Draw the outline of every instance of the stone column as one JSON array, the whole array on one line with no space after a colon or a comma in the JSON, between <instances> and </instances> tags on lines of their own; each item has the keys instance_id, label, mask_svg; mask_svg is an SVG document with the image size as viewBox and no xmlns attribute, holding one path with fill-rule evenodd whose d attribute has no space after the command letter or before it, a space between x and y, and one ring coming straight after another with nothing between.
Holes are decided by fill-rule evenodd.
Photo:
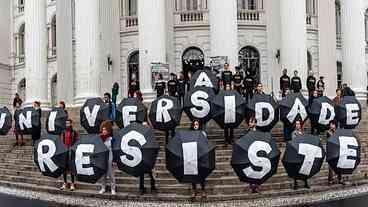
<instances>
[{"instance_id":1,"label":"stone column","mask_svg":"<svg viewBox=\"0 0 368 207\"><path fill-rule=\"evenodd\" d=\"M280 3L281 27L280 26L281 34L281 48L280 52L281 56L281 65L282 69L288 69L289 76L293 76L293 71L298 69L303 85L303 89L306 89L305 83L307 75L307 41L306 18L306 5L305 0L281 0Z\"/></svg>"},{"instance_id":2,"label":"stone column","mask_svg":"<svg viewBox=\"0 0 368 207\"><path fill-rule=\"evenodd\" d=\"M28 0L25 4L25 55L26 67L25 71L27 84L26 89L26 105L30 105L35 101L40 101L43 107L46 107L50 105L48 98L48 81L47 48L47 44L48 37L47 33L46 16L46 0Z\"/></svg>"},{"instance_id":3,"label":"stone column","mask_svg":"<svg viewBox=\"0 0 368 207\"><path fill-rule=\"evenodd\" d=\"M74 91L73 57L72 38L72 25L73 27L72 18L72 0L64 0L56 2L57 9L56 14L57 30L57 34L63 34L61 35L57 35L57 54L57 82L57 92L59 100L64 100L68 106L73 105Z\"/></svg>"},{"instance_id":4,"label":"stone column","mask_svg":"<svg viewBox=\"0 0 368 207\"><path fill-rule=\"evenodd\" d=\"M234 70L235 66L238 66L238 33L237 10L237 0L211 0L207 3L209 4L210 22L211 49L211 56L228 56L228 61L232 70Z\"/></svg>"},{"instance_id":5,"label":"stone column","mask_svg":"<svg viewBox=\"0 0 368 207\"><path fill-rule=\"evenodd\" d=\"M155 94L152 88L151 73L151 63L154 62L166 63L167 61L166 54L167 56L166 47L166 18L165 20L166 12L166 7L165 0L146 1L140 0L138 3L138 19L139 41L139 51L140 65L139 74L140 88L143 94L145 102L150 102L155 98Z\"/></svg>"},{"instance_id":6,"label":"stone column","mask_svg":"<svg viewBox=\"0 0 368 207\"><path fill-rule=\"evenodd\" d=\"M365 40L364 17L364 4L362 0L341 0L341 20L342 26L342 57L343 83L347 83L356 93L359 99L366 99L367 75L367 67L365 63L365 47L366 45Z\"/></svg>"},{"instance_id":7,"label":"stone column","mask_svg":"<svg viewBox=\"0 0 368 207\"><path fill-rule=\"evenodd\" d=\"M103 60L99 51L101 42L99 41L101 36L99 19L100 15L99 8L100 0L75 0L75 29L76 51L76 60L75 78L76 90L75 103L78 105L82 104L88 98L100 96L100 90L101 82L100 71L103 66Z\"/></svg>"}]
</instances>

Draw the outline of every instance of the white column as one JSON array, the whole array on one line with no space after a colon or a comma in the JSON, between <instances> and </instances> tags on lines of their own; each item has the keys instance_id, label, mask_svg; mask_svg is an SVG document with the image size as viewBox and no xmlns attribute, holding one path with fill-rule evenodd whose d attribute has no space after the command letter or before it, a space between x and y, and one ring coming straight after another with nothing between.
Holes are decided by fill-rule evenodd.
<instances>
[{"instance_id":1,"label":"white column","mask_svg":"<svg viewBox=\"0 0 368 207\"><path fill-rule=\"evenodd\" d=\"M64 100L68 106L73 105L74 91L73 57L72 40L72 0L60 0L56 2L57 9L56 14L57 30L57 34L63 34L61 35L57 35L57 69L58 69L57 74L57 92L59 100Z\"/></svg>"},{"instance_id":2,"label":"white column","mask_svg":"<svg viewBox=\"0 0 368 207\"><path fill-rule=\"evenodd\" d=\"M157 62L166 63L166 21L165 17L166 15L166 11L165 0L161 0L149 1L140 0L138 3L138 12L139 46L140 67L139 72L140 88L143 94L145 102L151 102L154 97L154 92L152 88L151 73L151 62Z\"/></svg>"},{"instance_id":3,"label":"white column","mask_svg":"<svg viewBox=\"0 0 368 207\"><path fill-rule=\"evenodd\" d=\"M96 97L101 95L99 89L101 84L100 77L100 70L102 70L104 60L100 55L100 34L99 11L99 0L75 0L75 29L76 51L76 78L75 76L76 84L76 90L75 103L78 105L84 102L86 98Z\"/></svg>"},{"instance_id":4,"label":"white column","mask_svg":"<svg viewBox=\"0 0 368 207\"><path fill-rule=\"evenodd\" d=\"M325 94L330 97L335 97L335 91L337 87L337 65L336 42L336 21L335 0L323 0L318 2L318 8L319 16L318 20L319 30L319 74L315 73L315 76L324 76L326 84Z\"/></svg>"},{"instance_id":5,"label":"white column","mask_svg":"<svg viewBox=\"0 0 368 207\"><path fill-rule=\"evenodd\" d=\"M341 0L341 11L342 19L341 17L342 29L342 56L343 61L342 65L343 71L343 82L348 84L357 94L358 98L362 99L366 99L367 75L367 68L365 62L365 47L366 45L365 40L364 17L364 5L362 0Z\"/></svg>"},{"instance_id":6,"label":"white column","mask_svg":"<svg viewBox=\"0 0 368 207\"><path fill-rule=\"evenodd\" d=\"M293 71L298 69L303 85L303 89L305 89L305 83L307 75L307 42L306 19L306 4L305 0L281 0L280 3L281 27L281 51L280 49L281 57L281 65L282 69L288 69L289 76L293 76Z\"/></svg>"},{"instance_id":7,"label":"white column","mask_svg":"<svg viewBox=\"0 0 368 207\"><path fill-rule=\"evenodd\" d=\"M238 34L237 11L237 0L211 0L207 3L209 4L210 22L211 48L211 56L227 56L229 64L231 69L238 65Z\"/></svg>"},{"instance_id":8,"label":"white column","mask_svg":"<svg viewBox=\"0 0 368 207\"><path fill-rule=\"evenodd\" d=\"M25 32L25 50L26 72L26 79L27 83L26 88L26 104L30 104L35 101L40 101L44 107L49 106L48 93L48 88L47 43L48 37L47 33L46 16L46 0L28 0L25 4L25 25L26 23Z\"/></svg>"}]
</instances>

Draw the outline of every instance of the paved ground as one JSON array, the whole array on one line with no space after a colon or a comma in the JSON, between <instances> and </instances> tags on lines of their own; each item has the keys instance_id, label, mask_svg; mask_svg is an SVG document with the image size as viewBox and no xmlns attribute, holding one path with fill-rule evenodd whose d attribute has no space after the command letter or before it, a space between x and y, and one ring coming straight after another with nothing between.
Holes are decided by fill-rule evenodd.
<instances>
[{"instance_id":1,"label":"paved ground","mask_svg":"<svg viewBox=\"0 0 368 207\"><path fill-rule=\"evenodd\" d=\"M4 194L0 194L0 206L9 207L49 207L49 205L45 202L44 202L37 200L30 200L13 196L8 195Z\"/></svg>"}]
</instances>

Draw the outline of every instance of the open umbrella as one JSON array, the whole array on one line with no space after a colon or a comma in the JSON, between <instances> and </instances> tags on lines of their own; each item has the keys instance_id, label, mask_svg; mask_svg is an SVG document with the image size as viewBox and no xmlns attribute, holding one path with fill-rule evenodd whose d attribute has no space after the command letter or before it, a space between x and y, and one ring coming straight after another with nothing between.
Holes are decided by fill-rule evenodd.
<instances>
[{"instance_id":1,"label":"open umbrella","mask_svg":"<svg viewBox=\"0 0 368 207\"><path fill-rule=\"evenodd\" d=\"M190 89L192 89L198 87L206 87L211 88L216 92L219 90L218 85L217 79L215 74L210 70L204 69L206 70L197 70L193 75L190 82Z\"/></svg>"},{"instance_id":2,"label":"open umbrella","mask_svg":"<svg viewBox=\"0 0 368 207\"><path fill-rule=\"evenodd\" d=\"M277 169L280 157L280 152L274 139L272 138L271 133L267 133L258 131L251 131L234 143L231 161L231 165L239 178L241 182L246 182L250 184L257 184L259 185L265 182L275 174L277 173Z\"/></svg>"},{"instance_id":3,"label":"open umbrella","mask_svg":"<svg viewBox=\"0 0 368 207\"><path fill-rule=\"evenodd\" d=\"M27 107L23 109L16 110L15 115L15 125L16 129L20 131L24 134L32 134L32 130L35 129L37 129L41 126L39 114L33 107Z\"/></svg>"},{"instance_id":4,"label":"open umbrella","mask_svg":"<svg viewBox=\"0 0 368 207\"><path fill-rule=\"evenodd\" d=\"M257 121L257 127L260 131L267 132L271 131L274 126L276 125L279 120L279 106L275 99L270 95L262 94L255 94L249 102L248 101L246 116L247 120L249 120L250 116L255 116L255 117Z\"/></svg>"},{"instance_id":5,"label":"open umbrella","mask_svg":"<svg viewBox=\"0 0 368 207\"><path fill-rule=\"evenodd\" d=\"M335 134L330 137L327 141L327 157L326 159L330 166L334 171L335 173L340 174L352 174L360 163L361 157L361 146L359 141L355 135L353 134L352 130L346 129L338 129Z\"/></svg>"},{"instance_id":6,"label":"open umbrella","mask_svg":"<svg viewBox=\"0 0 368 207\"><path fill-rule=\"evenodd\" d=\"M181 183L200 183L205 181L205 180L211 173L215 168L215 146L211 143L210 143L205 135L202 131L190 131L178 130L172 140L171 138L166 148L166 167L175 178Z\"/></svg>"},{"instance_id":7,"label":"open umbrella","mask_svg":"<svg viewBox=\"0 0 368 207\"><path fill-rule=\"evenodd\" d=\"M118 106L117 110L117 114L116 123L117 124L119 128L127 127L130 123L134 122L138 122L143 123L145 119L146 113L146 109L142 102L139 99L135 98L124 98Z\"/></svg>"},{"instance_id":8,"label":"open umbrella","mask_svg":"<svg viewBox=\"0 0 368 207\"><path fill-rule=\"evenodd\" d=\"M292 93L290 94L289 94L283 99L279 102L280 106L280 118L283 122L285 124L289 126L294 126L296 121L301 119L304 123L308 117L307 108L308 110L308 102L301 93Z\"/></svg>"},{"instance_id":9,"label":"open umbrella","mask_svg":"<svg viewBox=\"0 0 368 207\"><path fill-rule=\"evenodd\" d=\"M107 172L109 155L109 151L99 136L90 134L91 135L82 136L71 148L71 156L70 165L72 173L75 175L78 181L89 183L95 183Z\"/></svg>"},{"instance_id":10,"label":"open umbrella","mask_svg":"<svg viewBox=\"0 0 368 207\"><path fill-rule=\"evenodd\" d=\"M312 104L309 109L309 115L311 122L314 126L321 131L326 130L328 129L329 125L330 122L335 119L335 113L334 104L328 97L324 96L323 96L313 100Z\"/></svg>"},{"instance_id":11,"label":"open umbrella","mask_svg":"<svg viewBox=\"0 0 368 207\"><path fill-rule=\"evenodd\" d=\"M68 151L59 136L55 135L50 135L50 134L46 137L42 138L36 141L34 148L34 161L41 173L45 176L56 178L60 177L64 172L66 168L68 160Z\"/></svg>"},{"instance_id":12,"label":"open umbrella","mask_svg":"<svg viewBox=\"0 0 368 207\"><path fill-rule=\"evenodd\" d=\"M169 96L163 96L158 98L153 102L152 102L149 114L149 117L150 121L154 128L159 130L166 131L170 130L174 128L180 124L180 123L182 112L181 104L177 98Z\"/></svg>"},{"instance_id":13,"label":"open umbrella","mask_svg":"<svg viewBox=\"0 0 368 207\"><path fill-rule=\"evenodd\" d=\"M145 127L141 124L137 123L133 123L119 131L115 136L112 148L113 150L114 159L117 164L119 169L133 176L137 177L145 173L151 172L154 168L158 154L160 146L154 137L153 130Z\"/></svg>"},{"instance_id":14,"label":"open umbrella","mask_svg":"<svg viewBox=\"0 0 368 207\"><path fill-rule=\"evenodd\" d=\"M185 95L184 104L184 110L187 115L190 119L191 121L195 120L199 120L201 123L205 123L211 120L212 116L211 103L215 95L212 89L205 87L196 87L190 91Z\"/></svg>"},{"instance_id":15,"label":"open umbrella","mask_svg":"<svg viewBox=\"0 0 368 207\"><path fill-rule=\"evenodd\" d=\"M352 129L356 128L359 124L361 120L362 107L361 106L360 102L353 96L343 96L340 103L336 107L336 117L339 123L340 123L340 127L348 129Z\"/></svg>"},{"instance_id":16,"label":"open umbrella","mask_svg":"<svg viewBox=\"0 0 368 207\"><path fill-rule=\"evenodd\" d=\"M287 143L286 149L283 157L282 162L287 173L289 177L296 179L305 180L310 178L317 174L320 170L324 160L325 156L325 152L323 148L319 137L310 135L301 135L303 136L298 136L291 141Z\"/></svg>"},{"instance_id":17,"label":"open umbrella","mask_svg":"<svg viewBox=\"0 0 368 207\"><path fill-rule=\"evenodd\" d=\"M109 120L109 106L103 102L104 101L100 98L93 98L86 100L85 104L81 107L80 112L80 122L82 126L88 133L93 134L99 133L100 127L100 126L104 121Z\"/></svg>"},{"instance_id":18,"label":"open umbrella","mask_svg":"<svg viewBox=\"0 0 368 207\"><path fill-rule=\"evenodd\" d=\"M66 114L65 110L64 110L60 108L54 108L48 113L46 121L46 129L49 134L60 135L66 128L66 123L68 115Z\"/></svg>"},{"instance_id":19,"label":"open umbrella","mask_svg":"<svg viewBox=\"0 0 368 207\"><path fill-rule=\"evenodd\" d=\"M12 115L7 107L4 107L0 108L0 135L7 135L10 130L12 127Z\"/></svg>"}]
</instances>

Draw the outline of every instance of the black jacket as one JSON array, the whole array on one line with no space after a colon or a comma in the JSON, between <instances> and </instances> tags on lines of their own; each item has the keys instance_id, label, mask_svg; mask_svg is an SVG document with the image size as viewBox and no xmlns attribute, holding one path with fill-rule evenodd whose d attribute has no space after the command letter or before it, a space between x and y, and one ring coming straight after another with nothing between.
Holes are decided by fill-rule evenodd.
<instances>
[{"instance_id":1,"label":"black jacket","mask_svg":"<svg viewBox=\"0 0 368 207\"><path fill-rule=\"evenodd\" d=\"M293 92L300 92L301 88L302 90L302 85L300 77L298 77L294 76L291 80L291 90L293 90Z\"/></svg>"},{"instance_id":2,"label":"black jacket","mask_svg":"<svg viewBox=\"0 0 368 207\"><path fill-rule=\"evenodd\" d=\"M316 78L313 76L308 76L307 81L307 87L308 91L312 91L316 90Z\"/></svg>"},{"instance_id":3,"label":"black jacket","mask_svg":"<svg viewBox=\"0 0 368 207\"><path fill-rule=\"evenodd\" d=\"M289 88L290 88L290 77L286 75L282 75L280 78L280 90L283 91Z\"/></svg>"},{"instance_id":4,"label":"black jacket","mask_svg":"<svg viewBox=\"0 0 368 207\"><path fill-rule=\"evenodd\" d=\"M185 91L186 87L186 81L183 79L178 79L177 86L177 91L179 95L184 95L186 90Z\"/></svg>"}]
</instances>

